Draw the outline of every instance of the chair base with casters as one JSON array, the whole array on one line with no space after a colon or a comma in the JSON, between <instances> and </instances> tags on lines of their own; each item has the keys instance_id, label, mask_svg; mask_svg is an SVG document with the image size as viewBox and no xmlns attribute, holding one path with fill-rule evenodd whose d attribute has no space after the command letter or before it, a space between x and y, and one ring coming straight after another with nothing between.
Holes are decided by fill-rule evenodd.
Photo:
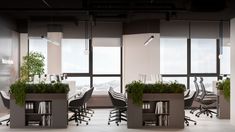
<instances>
[{"instance_id":1,"label":"chair base with casters","mask_svg":"<svg viewBox=\"0 0 235 132\"><path fill-rule=\"evenodd\" d=\"M189 122L193 122L195 126L197 123L196 121L191 119L190 117L186 116L185 115L184 120L186 125L189 126Z\"/></svg>"},{"instance_id":2,"label":"chair base with casters","mask_svg":"<svg viewBox=\"0 0 235 132\"><path fill-rule=\"evenodd\" d=\"M88 121L86 120L84 120L84 116L79 109L69 109L70 111L74 113L68 120L69 121L73 121L73 119L78 127L79 123L81 124L83 122L87 123L85 124L88 125Z\"/></svg>"},{"instance_id":3,"label":"chair base with casters","mask_svg":"<svg viewBox=\"0 0 235 132\"><path fill-rule=\"evenodd\" d=\"M210 118L212 118L214 113L215 114L217 115L217 113L207 108L201 108L203 109L195 114L196 117L200 117L201 114L206 114L208 117L210 114Z\"/></svg>"},{"instance_id":4,"label":"chair base with casters","mask_svg":"<svg viewBox=\"0 0 235 132\"><path fill-rule=\"evenodd\" d=\"M122 121L127 121L126 113L127 109L125 106L124 108L116 109L115 109L111 111L109 117L108 124L109 126L111 122L115 122L117 125L118 126L120 125L118 124Z\"/></svg>"}]
</instances>

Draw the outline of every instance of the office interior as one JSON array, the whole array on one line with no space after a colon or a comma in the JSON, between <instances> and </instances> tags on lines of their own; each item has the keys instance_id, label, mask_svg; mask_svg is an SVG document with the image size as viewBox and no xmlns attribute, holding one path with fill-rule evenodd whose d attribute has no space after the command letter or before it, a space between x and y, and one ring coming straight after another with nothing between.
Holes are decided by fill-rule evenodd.
<instances>
[{"instance_id":1,"label":"office interior","mask_svg":"<svg viewBox=\"0 0 235 132\"><path fill-rule=\"evenodd\" d=\"M0 131L36 131L40 130L55 131L123 131L129 132L136 131L199 131L235 131L235 126L235 91L233 87L235 87L235 41L235 2L230 0L139 0L135 1L129 0L79 0L58 0L27 0L19 1L9 0L0 5L0 89L2 97L0 103L0 121L11 118L1 123ZM21 68L24 64L24 57L33 52L40 53L44 58L44 73L30 78L31 84L41 83L42 77L48 83L57 83L68 84L70 90L66 96L66 102L58 102L66 111L57 109L58 114L64 113L65 119L55 117L51 114L39 114L40 121L33 120L23 122L27 127L14 128L14 119L11 115L21 118L18 114L9 114L13 111L17 113L16 106L10 108L13 97L9 92L11 85L21 79ZM182 100L185 109L180 111L185 115L182 122L183 128L168 128L172 123L162 121L159 126L149 121L143 122L146 126L149 122L149 127L137 128L128 127L128 94L125 87L134 81L138 81L144 84L152 84L156 82L169 83L177 82L185 86L185 95ZM218 117L218 107L223 105L218 103L217 83L227 79L231 80L230 89L229 107L225 107L227 118L223 119ZM54 102L46 101L36 104L29 97L24 109L43 109L38 107L50 108ZM213 96L214 101L200 101L199 97L204 87L208 97ZM163 102L158 102L153 106L161 105L177 112L163 98ZM86 95L90 94L89 98L79 106L75 100ZM56 119L60 120L55 129L49 127ZM125 104L121 108L114 103L118 100ZM190 106L185 106L187 97L191 99ZM59 129L62 121L66 124L65 128ZM133 121L138 119L138 114L136 114ZM194 120L188 123L185 118ZM76 105L75 111L70 105ZM143 109L150 107L142 105ZM5 105L8 99L8 107ZM168 114L166 119L171 118Z\"/></svg>"}]
</instances>

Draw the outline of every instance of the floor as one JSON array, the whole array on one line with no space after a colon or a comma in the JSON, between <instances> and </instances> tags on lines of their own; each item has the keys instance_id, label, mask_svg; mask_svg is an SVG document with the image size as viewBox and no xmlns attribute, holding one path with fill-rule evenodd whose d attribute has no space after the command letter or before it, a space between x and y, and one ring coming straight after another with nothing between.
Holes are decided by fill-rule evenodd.
<instances>
[{"instance_id":1,"label":"floor","mask_svg":"<svg viewBox=\"0 0 235 132\"><path fill-rule=\"evenodd\" d=\"M191 117L197 121L197 125L190 124L190 126L185 126L185 128L183 129L127 129L126 122L122 122L119 127L118 125L117 127L115 123L111 123L110 125L107 125L108 116L109 110L107 109L95 109L95 113L88 125L85 125L85 123L81 124L77 127L74 122L69 122L69 125L67 129L16 129L11 129L7 126L4 123L0 128L0 132L32 132L43 131L48 132L46 131L55 132L136 132L157 131L170 132L174 131L181 132L220 132L224 131L229 132L235 132L235 126L230 125L230 124L229 120L220 120L215 117L211 118L204 115L203 115L199 118L198 118L186 111L186 115ZM0 120L4 118L3 116ZM2 114L0 113L0 115L4 115Z\"/></svg>"}]
</instances>

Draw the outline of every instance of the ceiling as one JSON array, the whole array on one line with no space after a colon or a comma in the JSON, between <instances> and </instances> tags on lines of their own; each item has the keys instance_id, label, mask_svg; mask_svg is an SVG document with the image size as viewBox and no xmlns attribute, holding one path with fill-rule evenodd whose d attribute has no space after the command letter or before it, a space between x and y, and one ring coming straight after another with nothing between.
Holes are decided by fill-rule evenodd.
<instances>
[{"instance_id":1,"label":"ceiling","mask_svg":"<svg viewBox=\"0 0 235 132\"><path fill-rule=\"evenodd\" d=\"M86 20L90 19L119 20L146 19L161 19L170 20L174 19L181 20L228 20L231 18L235 17L235 0L6 0L0 4L0 12L2 15L6 15L14 19L48 20L52 18L56 20Z\"/></svg>"}]
</instances>

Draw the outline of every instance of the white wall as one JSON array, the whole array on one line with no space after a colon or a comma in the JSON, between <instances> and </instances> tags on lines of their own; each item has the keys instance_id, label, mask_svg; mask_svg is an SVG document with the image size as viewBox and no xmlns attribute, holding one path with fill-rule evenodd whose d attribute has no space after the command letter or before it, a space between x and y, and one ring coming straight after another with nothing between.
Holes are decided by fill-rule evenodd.
<instances>
[{"instance_id":1,"label":"white wall","mask_svg":"<svg viewBox=\"0 0 235 132\"><path fill-rule=\"evenodd\" d=\"M125 85L133 81L134 80L139 80L139 74L147 74L145 75L149 76L152 74L160 74L160 34L156 33L148 33L146 34L142 34L124 35L123 38L123 88L125 88ZM144 46L144 42L152 35L154 35L154 39L146 46Z\"/></svg>"},{"instance_id":2,"label":"white wall","mask_svg":"<svg viewBox=\"0 0 235 132\"><path fill-rule=\"evenodd\" d=\"M230 98L231 96L230 101L230 103L231 107L230 105L231 111L230 109L231 120L230 120L233 125L235 125L235 18L233 18L230 23L230 34L231 50L231 87L230 96L231 94Z\"/></svg>"}]
</instances>

